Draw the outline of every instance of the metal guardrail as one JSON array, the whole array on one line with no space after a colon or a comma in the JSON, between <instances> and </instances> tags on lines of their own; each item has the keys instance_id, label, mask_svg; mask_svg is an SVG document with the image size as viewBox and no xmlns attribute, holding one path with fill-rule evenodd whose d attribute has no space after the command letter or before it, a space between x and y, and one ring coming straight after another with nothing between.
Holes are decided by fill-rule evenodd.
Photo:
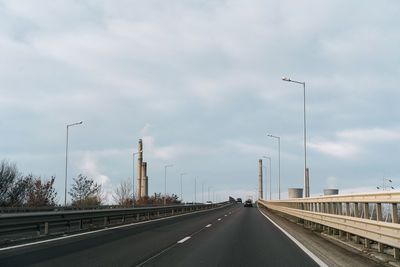
<instances>
[{"instance_id":1,"label":"metal guardrail","mask_svg":"<svg viewBox=\"0 0 400 267\"><path fill-rule=\"evenodd\" d=\"M127 208L131 208L154 207L158 207L158 204L147 204L143 205L103 205L81 206L54 206L32 207L27 206L13 207L0 207L0 214L7 213L12 213L31 212L54 211L60 211L83 210L101 210L108 209ZM173 205L194 205L194 203L178 203L176 204L170 204Z\"/></svg>"},{"instance_id":2,"label":"metal guardrail","mask_svg":"<svg viewBox=\"0 0 400 267\"><path fill-rule=\"evenodd\" d=\"M400 237L399 210L400 196L400 192L385 192L383 193L358 194L354 195L340 195L320 197L268 201L264 200L258 200L258 203L267 208L273 210L304 220L305 225L315 228L320 228L328 232L328 234L338 234L339 238L345 236L347 240L352 240L359 244L362 237L365 248L370 248L372 242L377 242L378 251L383 252L385 245L393 248L393 255L395 259L399 259Z\"/></svg>"},{"instance_id":3,"label":"metal guardrail","mask_svg":"<svg viewBox=\"0 0 400 267\"><path fill-rule=\"evenodd\" d=\"M136 222L191 212L210 209L229 204L229 202L223 202L214 204L179 205L137 208L119 208L96 210L49 211L41 212L12 213L0 214L0 242L15 238L15 234L20 238L24 238L28 236L32 237L32 232L36 236L48 235L54 233L62 233L87 229L98 228L108 226L111 224L119 224ZM10 236L14 233L14 237Z\"/></svg>"}]
</instances>

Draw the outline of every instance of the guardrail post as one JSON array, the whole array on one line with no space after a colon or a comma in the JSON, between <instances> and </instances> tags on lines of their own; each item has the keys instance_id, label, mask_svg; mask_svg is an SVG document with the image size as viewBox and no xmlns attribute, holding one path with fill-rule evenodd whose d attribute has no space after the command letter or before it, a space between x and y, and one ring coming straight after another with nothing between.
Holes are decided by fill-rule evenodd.
<instances>
[{"instance_id":1,"label":"guardrail post","mask_svg":"<svg viewBox=\"0 0 400 267\"><path fill-rule=\"evenodd\" d=\"M359 214L358 203L354 203L354 217L358 218L359 216ZM355 235L354 242L357 244L359 244L360 240L358 235Z\"/></svg>"},{"instance_id":2,"label":"guardrail post","mask_svg":"<svg viewBox=\"0 0 400 267\"><path fill-rule=\"evenodd\" d=\"M40 223L37 223L36 227L37 231L37 236L40 236L41 233L40 228Z\"/></svg>"},{"instance_id":3,"label":"guardrail post","mask_svg":"<svg viewBox=\"0 0 400 267\"><path fill-rule=\"evenodd\" d=\"M368 203L364 203L364 219L369 219L369 205ZM370 248L370 240L366 238L364 240L364 247L366 248Z\"/></svg>"},{"instance_id":4,"label":"guardrail post","mask_svg":"<svg viewBox=\"0 0 400 267\"><path fill-rule=\"evenodd\" d=\"M342 216L343 215L342 210L343 212L342 208L342 204L340 201L338 204L337 202L337 207L338 215ZM343 237L343 231L341 230L338 231L339 238Z\"/></svg>"},{"instance_id":5,"label":"guardrail post","mask_svg":"<svg viewBox=\"0 0 400 267\"><path fill-rule=\"evenodd\" d=\"M160 213L161 212L157 211L157 216L160 217Z\"/></svg>"},{"instance_id":6,"label":"guardrail post","mask_svg":"<svg viewBox=\"0 0 400 267\"><path fill-rule=\"evenodd\" d=\"M377 221L382 221L382 207L381 203L376 203L377 217ZM379 252L383 252L383 244L378 242L378 250Z\"/></svg>"},{"instance_id":7,"label":"guardrail post","mask_svg":"<svg viewBox=\"0 0 400 267\"><path fill-rule=\"evenodd\" d=\"M172 209L171 215L174 215L174 209Z\"/></svg>"},{"instance_id":8,"label":"guardrail post","mask_svg":"<svg viewBox=\"0 0 400 267\"><path fill-rule=\"evenodd\" d=\"M46 235L48 235L49 231L49 226L48 222L45 222L45 226L44 233Z\"/></svg>"},{"instance_id":9,"label":"guardrail post","mask_svg":"<svg viewBox=\"0 0 400 267\"><path fill-rule=\"evenodd\" d=\"M397 203L392 203L392 222L394 223L398 223L398 214Z\"/></svg>"},{"instance_id":10,"label":"guardrail post","mask_svg":"<svg viewBox=\"0 0 400 267\"><path fill-rule=\"evenodd\" d=\"M108 223L108 218L106 215L104 218L104 225L107 225Z\"/></svg>"},{"instance_id":11,"label":"guardrail post","mask_svg":"<svg viewBox=\"0 0 400 267\"><path fill-rule=\"evenodd\" d=\"M139 221L140 217L140 214L138 212L136 217L137 219L135 220Z\"/></svg>"},{"instance_id":12,"label":"guardrail post","mask_svg":"<svg viewBox=\"0 0 400 267\"><path fill-rule=\"evenodd\" d=\"M392 203L392 223L396 223L397 225L398 221L398 214L397 203ZM399 248L393 248L393 253L394 257L396 260L400 258Z\"/></svg>"}]
</instances>

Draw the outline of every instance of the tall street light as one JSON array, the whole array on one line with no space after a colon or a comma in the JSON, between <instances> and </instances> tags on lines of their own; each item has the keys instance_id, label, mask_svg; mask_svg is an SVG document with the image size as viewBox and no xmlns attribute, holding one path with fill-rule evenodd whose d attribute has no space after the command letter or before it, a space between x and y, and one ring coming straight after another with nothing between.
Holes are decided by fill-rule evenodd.
<instances>
[{"instance_id":1,"label":"tall street light","mask_svg":"<svg viewBox=\"0 0 400 267\"><path fill-rule=\"evenodd\" d=\"M291 82L304 85L303 86L303 100L304 106L303 104L303 108L304 132L304 197L309 197L309 184L307 172L306 155L306 105L305 86L305 82L295 81L297 80L290 80L292 79L286 77L282 77L282 80L287 82Z\"/></svg>"},{"instance_id":2,"label":"tall street light","mask_svg":"<svg viewBox=\"0 0 400 267\"><path fill-rule=\"evenodd\" d=\"M267 134L268 137L270 137L274 138L278 140L278 167L279 165L278 170L278 187L279 201L280 199L280 190L281 192L280 187L280 137L272 135L273 134Z\"/></svg>"},{"instance_id":3,"label":"tall street light","mask_svg":"<svg viewBox=\"0 0 400 267\"><path fill-rule=\"evenodd\" d=\"M210 186L208 188L208 199L210 202L210 189L214 187Z\"/></svg>"},{"instance_id":4,"label":"tall street light","mask_svg":"<svg viewBox=\"0 0 400 267\"><path fill-rule=\"evenodd\" d=\"M270 192L270 201L271 199L271 182L272 178L271 173L271 157L263 156L263 158L265 158L269 160L269 169L270 183L270 188L269 186Z\"/></svg>"},{"instance_id":5,"label":"tall street light","mask_svg":"<svg viewBox=\"0 0 400 267\"><path fill-rule=\"evenodd\" d=\"M173 166L171 163L170 165L166 165L164 166L165 170L165 174L164 187L164 205L166 205L166 180L167 174L166 174L167 172L166 171L168 167L172 167Z\"/></svg>"},{"instance_id":6,"label":"tall street light","mask_svg":"<svg viewBox=\"0 0 400 267\"><path fill-rule=\"evenodd\" d=\"M194 195L195 199L194 203L196 204L197 202L197 180L198 176L196 176L195 179L195 197Z\"/></svg>"},{"instance_id":7,"label":"tall street light","mask_svg":"<svg viewBox=\"0 0 400 267\"><path fill-rule=\"evenodd\" d=\"M181 197L181 201L183 201L182 185L182 177L183 175L187 175L189 173L181 173L180 176L180 189Z\"/></svg>"},{"instance_id":8,"label":"tall street light","mask_svg":"<svg viewBox=\"0 0 400 267\"><path fill-rule=\"evenodd\" d=\"M82 124L83 122L84 121L80 121L75 123L69 124L67 124L66 139L66 153L65 170L65 185L64 206L66 206L67 190L67 178L68 154L68 143L69 131L69 127Z\"/></svg>"},{"instance_id":9,"label":"tall street light","mask_svg":"<svg viewBox=\"0 0 400 267\"><path fill-rule=\"evenodd\" d=\"M139 154L139 153L143 151L139 151L135 153L133 153L133 178L132 182L133 180L132 185L133 189L132 196L132 200L133 202L135 198L134 196L135 192L134 194L135 191L134 189L135 179L134 181L135 175L135 169L134 167L135 163L134 165L135 159L135 155Z\"/></svg>"},{"instance_id":10,"label":"tall street light","mask_svg":"<svg viewBox=\"0 0 400 267\"><path fill-rule=\"evenodd\" d=\"M202 203L204 203L204 186L205 182L202 182Z\"/></svg>"}]
</instances>

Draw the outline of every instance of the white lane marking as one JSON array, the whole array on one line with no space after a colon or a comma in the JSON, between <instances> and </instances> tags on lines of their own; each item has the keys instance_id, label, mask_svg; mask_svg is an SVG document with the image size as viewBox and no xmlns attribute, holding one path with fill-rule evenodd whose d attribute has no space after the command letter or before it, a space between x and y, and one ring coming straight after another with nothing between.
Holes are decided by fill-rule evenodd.
<instances>
[{"instance_id":1,"label":"white lane marking","mask_svg":"<svg viewBox=\"0 0 400 267\"><path fill-rule=\"evenodd\" d=\"M287 232L277 224L265 214L259 210L262 215L264 216L274 225L281 231L291 240L301 249L321 267L328 267L328 265L326 264L314 254L309 250L302 244Z\"/></svg>"},{"instance_id":2,"label":"white lane marking","mask_svg":"<svg viewBox=\"0 0 400 267\"><path fill-rule=\"evenodd\" d=\"M231 212L228 213L231 214Z\"/></svg>"},{"instance_id":3,"label":"white lane marking","mask_svg":"<svg viewBox=\"0 0 400 267\"><path fill-rule=\"evenodd\" d=\"M226 217L228 215L225 214L224 216Z\"/></svg>"},{"instance_id":4,"label":"white lane marking","mask_svg":"<svg viewBox=\"0 0 400 267\"><path fill-rule=\"evenodd\" d=\"M36 245L45 243L49 243L55 241L71 238L81 236L92 234L105 231L134 226L143 224L175 218L192 214L201 213L209 211L221 209L222 208L226 206L222 206L215 209L209 210L205 210L187 213L163 218L155 219L147 221L140 222L136 222L124 225L116 226L108 228L96 230L88 232L64 236L47 240L40 241L34 242L18 245L8 247L0 248L0 251L4 251L23 247Z\"/></svg>"},{"instance_id":5,"label":"white lane marking","mask_svg":"<svg viewBox=\"0 0 400 267\"><path fill-rule=\"evenodd\" d=\"M188 236L184 238L177 242L178 243L182 244L183 243L192 237L190 236Z\"/></svg>"},{"instance_id":6,"label":"white lane marking","mask_svg":"<svg viewBox=\"0 0 400 267\"><path fill-rule=\"evenodd\" d=\"M213 224L209 224L204 227L208 228L212 226L212 225Z\"/></svg>"},{"instance_id":7,"label":"white lane marking","mask_svg":"<svg viewBox=\"0 0 400 267\"><path fill-rule=\"evenodd\" d=\"M221 218L218 218L218 221L221 221Z\"/></svg>"}]
</instances>

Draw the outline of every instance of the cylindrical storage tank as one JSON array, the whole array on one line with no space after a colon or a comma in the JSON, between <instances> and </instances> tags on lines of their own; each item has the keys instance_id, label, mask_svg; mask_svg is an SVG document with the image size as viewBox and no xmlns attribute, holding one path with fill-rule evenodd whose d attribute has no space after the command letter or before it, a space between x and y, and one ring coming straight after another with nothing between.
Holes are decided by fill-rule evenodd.
<instances>
[{"instance_id":1,"label":"cylindrical storage tank","mask_svg":"<svg viewBox=\"0 0 400 267\"><path fill-rule=\"evenodd\" d=\"M288 191L288 196L289 200L291 198L302 198L303 194L303 188L289 188Z\"/></svg>"},{"instance_id":2,"label":"cylindrical storage tank","mask_svg":"<svg viewBox=\"0 0 400 267\"><path fill-rule=\"evenodd\" d=\"M324 194L325 196L334 195L338 195L339 193L339 189L324 189L323 192L324 190Z\"/></svg>"}]
</instances>

